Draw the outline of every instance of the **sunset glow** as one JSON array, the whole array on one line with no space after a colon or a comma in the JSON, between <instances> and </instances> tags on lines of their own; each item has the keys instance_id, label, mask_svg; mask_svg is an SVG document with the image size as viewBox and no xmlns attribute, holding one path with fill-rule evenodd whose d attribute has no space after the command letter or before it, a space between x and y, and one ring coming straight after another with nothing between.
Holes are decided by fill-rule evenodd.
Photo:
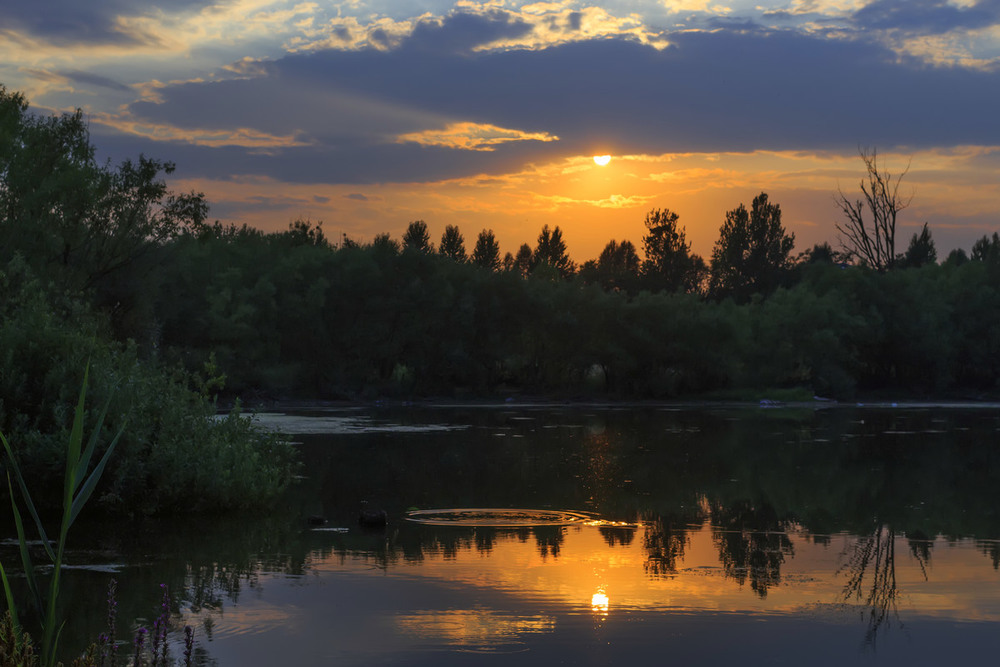
<instances>
[{"instance_id":1,"label":"sunset glow","mask_svg":"<svg viewBox=\"0 0 1000 667\"><path fill-rule=\"evenodd\" d=\"M855 190L862 172L858 146L877 146L893 174L905 168L911 203L899 220L901 238L929 223L941 257L995 230L1000 201L1000 30L1000 19L969 2L913 6L874 2L741 3L725 7L708 2L620 3L431 0L419 6L363 0L323 3L209 1L198 9L159 2L151 12L127 3L48 1L44 12L27 3L9 3L0 12L0 84L25 94L34 109L44 114L83 109L100 157L114 162L144 154L177 163L168 186L205 193L214 220L276 232L305 217L364 242L383 232L398 238L411 220L425 220L433 237L458 224L467 239L491 227L505 252L534 241L544 224L562 227L569 252L578 263L597 256L611 237L640 241L645 213L661 206L676 211L695 252L709 256L726 212L765 190L781 206L798 252L817 242L836 242L834 192ZM796 90L792 101L743 84L765 76L774 89ZM867 114L859 100L886 100L879 114ZM592 74L600 72L602 94L594 96ZM615 147L615 154L590 155L594 147ZM926 90L950 90L947 96L926 97Z\"/></svg>"},{"instance_id":2,"label":"sunset glow","mask_svg":"<svg viewBox=\"0 0 1000 667\"><path fill-rule=\"evenodd\" d=\"M608 614L610 604L608 596L604 593L603 589L595 593L594 593L591 599L591 607L594 612L602 614Z\"/></svg>"}]
</instances>

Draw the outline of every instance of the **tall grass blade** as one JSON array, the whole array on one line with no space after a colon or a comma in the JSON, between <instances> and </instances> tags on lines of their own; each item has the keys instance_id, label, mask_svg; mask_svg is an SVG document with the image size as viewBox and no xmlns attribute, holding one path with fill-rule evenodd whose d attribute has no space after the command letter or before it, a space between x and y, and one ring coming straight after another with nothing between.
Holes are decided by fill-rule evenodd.
<instances>
[{"instance_id":1,"label":"tall grass blade","mask_svg":"<svg viewBox=\"0 0 1000 667\"><path fill-rule=\"evenodd\" d=\"M10 467L13 470L26 505L34 521L44 548L49 559L55 561L55 556L43 525L35 507L12 450L6 438L0 432L0 443L2 443L5 449ZM11 490L11 499L13 504L14 498L13 491ZM8 473L8 484L10 487L9 471ZM19 516L19 512L15 511L15 515Z\"/></svg>"},{"instance_id":2,"label":"tall grass blade","mask_svg":"<svg viewBox=\"0 0 1000 667\"><path fill-rule=\"evenodd\" d=\"M87 471L92 457L97 447L107 412L110 405L110 396L104 406L91 433L87 446L84 450L78 462L78 466L74 482L74 489L78 489L82 483Z\"/></svg>"},{"instance_id":3,"label":"tall grass blade","mask_svg":"<svg viewBox=\"0 0 1000 667\"><path fill-rule=\"evenodd\" d=\"M76 472L80 458L83 435L85 407L85 400L89 376L89 363L84 374L83 382L74 415L74 419L67 450L66 498L72 498L72 484L75 480Z\"/></svg>"},{"instance_id":4,"label":"tall grass blade","mask_svg":"<svg viewBox=\"0 0 1000 667\"><path fill-rule=\"evenodd\" d=\"M8 485L15 524L17 531L22 563L36 610L40 616L44 613L44 606L35 576L34 567L28 548L26 536L20 512L15 499L10 477L8 471Z\"/></svg>"},{"instance_id":5,"label":"tall grass blade","mask_svg":"<svg viewBox=\"0 0 1000 667\"><path fill-rule=\"evenodd\" d=\"M89 476L87 470L96 451L110 401L106 403L97 420L96 427L83 448L86 394L89 374L89 364L85 371L67 446L62 515L58 539L53 550L8 441L0 432L0 438L9 462L7 479L23 565L34 602L42 621L41 664L45 667L54 667L58 645L65 622L57 625L56 619L65 545L69 529L92 494L124 430L124 423ZM37 581L20 510L15 497L11 475L12 469L21 493L41 536L45 550L53 565L47 599L43 597ZM5 571L0 565L0 577L15 626L17 621L13 597Z\"/></svg>"},{"instance_id":6,"label":"tall grass blade","mask_svg":"<svg viewBox=\"0 0 1000 667\"><path fill-rule=\"evenodd\" d=\"M101 459L79 490L72 504L69 518L69 522L73 523L82 509L89 499L101 477L106 466L124 430L126 422L123 421L122 426L114 437ZM86 458L89 459L92 453L91 447L88 447L88 452Z\"/></svg>"}]
</instances>

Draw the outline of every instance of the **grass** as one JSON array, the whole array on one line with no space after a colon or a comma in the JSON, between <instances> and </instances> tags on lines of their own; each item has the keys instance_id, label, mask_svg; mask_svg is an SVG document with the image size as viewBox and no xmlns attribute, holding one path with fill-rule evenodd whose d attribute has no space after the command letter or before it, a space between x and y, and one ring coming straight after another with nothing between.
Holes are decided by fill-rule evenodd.
<instances>
[{"instance_id":1,"label":"grass","mask_svg":"<svg viewBox=\"0 0 1000 667\"><path fill-rule=\"evenodd\" d=\"M70 528L90 498L124 429L124 423L108 445L103 455L89 473L90 464L95 455L107 408L106 403L84 448L84 420L89 368L85 372L66 449L66 455L62 512L58 536L53 545L40 518L11 446L6 437L0 432L0 437L8 462L7 481L18 538L22 564L27 580L32 605L41 620L40 658L42 667L54 667L61 630L64 624L57 619L57 606L65 545ZM47 592L43 590L36 575L36 567L28 547L28 539L21 510L11 477L12 472L25 507L34 523L46 555L53 567ZM0 573L12 625L16 652L22 649L23 636L15 602L5 568L0 562Z\"/></svg>"}]
</instances>

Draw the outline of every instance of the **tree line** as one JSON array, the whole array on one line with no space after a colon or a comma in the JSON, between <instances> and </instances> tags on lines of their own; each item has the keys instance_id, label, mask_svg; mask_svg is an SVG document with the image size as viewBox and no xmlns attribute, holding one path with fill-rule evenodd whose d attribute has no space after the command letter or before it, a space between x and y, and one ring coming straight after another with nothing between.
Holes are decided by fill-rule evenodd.
<instances>
[{"instance_id":1,"label":"tree line","mask_svg":"<svg viewBox=\"0 0 1000 667\"><path fill-rule=\"evenodd\" d=\"M649 211L639 248L628 240L610 240L598 257L578 265L569 257L562 229L545 225L533 243L504 254L489 228L468 243L458 226L447 226L437 240L424 220L412 221L398 241L385 232L366 242L327 238L321 224L299 219L279 233L210 221L202 193L171 193L163 180L174 165L145 157L114 166L97 164L81 114L48 118L31 116L22 97L4 92L0 106L5 130L0 197L0 261L44 285L49 302L69 298L92 319L103 340L129 346L143 363L217 379L205 392L258 399L294 397L363 399L389 395L490 396L514 393L635 398L667 398L792 390L843 399L874 390L933 395L986 396L996 390L1000 344L1000 235L985 238L939 263L928 227L913 236L905 252L895 251L895 215L907 204L898 197L899 179L884 172L874 151L861 151L867 174L856 201L841 193L846 222L840 226L841 249L822 244L794 255L794 237L783 226L781 207L764 193L726 213L709 259L693 253L677 213L663 207Z\"/></svg>"}]
</instances>

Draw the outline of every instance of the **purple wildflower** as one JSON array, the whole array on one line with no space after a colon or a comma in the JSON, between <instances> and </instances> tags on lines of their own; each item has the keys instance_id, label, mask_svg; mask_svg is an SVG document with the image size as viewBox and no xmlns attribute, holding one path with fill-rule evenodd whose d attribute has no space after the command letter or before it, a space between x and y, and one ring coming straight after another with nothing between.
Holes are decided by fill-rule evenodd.
<instances>
[{"instance_id":1,"label":"purple wildflower","mask_svg":"<svg viewBox=\"0 0 1000 667\"><path fill-rule=\"evenodd\" d=\"M163 592L159 616L155 620L154 624L152 644L152 663L153 667L167 667L167 652L168 646L166 638L169 623L170 609L170 600L168 587L165 583L160 585Z\"/></svg>"},{"instance_id":2,"label":"purple wildflower","mask_svg":"<svg viewBox=\"0 0 1000 667\"><path fill-rule=\"evenodd\" d=\"M134 640L134 652L133 667L141 667L143 662L142 658L142 654L145 643L145 638L148 632L146 628L140 627L137 631Z\"/></svg>"}]
</instances>

